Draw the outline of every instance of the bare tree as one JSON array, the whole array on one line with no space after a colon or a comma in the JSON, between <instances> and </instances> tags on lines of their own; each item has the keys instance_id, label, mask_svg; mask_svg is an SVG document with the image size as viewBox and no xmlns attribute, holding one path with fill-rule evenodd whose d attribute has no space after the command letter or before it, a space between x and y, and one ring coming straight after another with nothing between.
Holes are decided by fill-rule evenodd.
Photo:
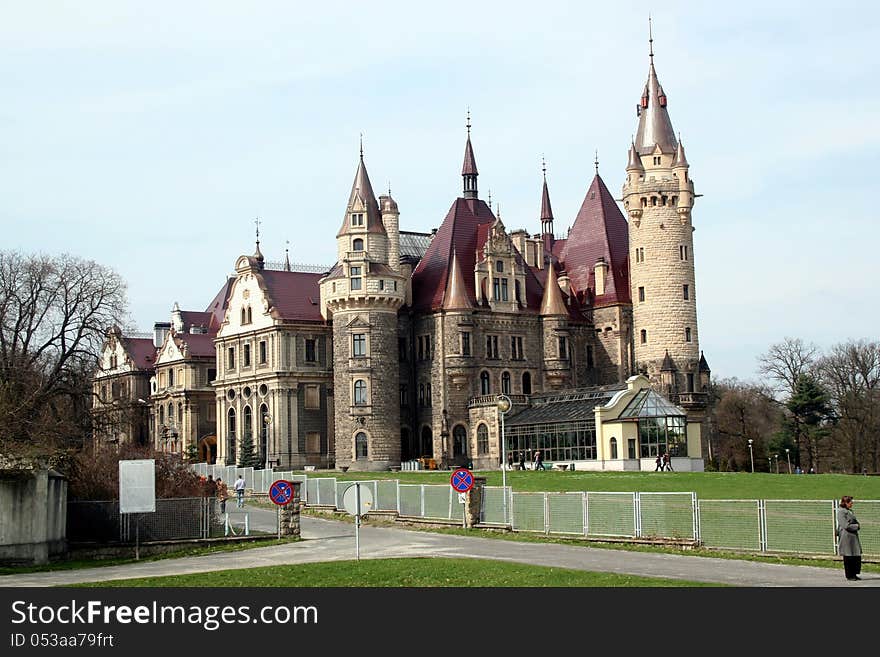
<instances>
[{"instance_id":1,"label":"bare tree","mask_svg":"<svg viewBox=\"0 0 880 657\"><path fill-rule=\"evenodd\" d=\"M814 365L819 351L817 346L811 343L806 343L800 338L785 337L783 342L772 345L765 354L759 355L759 372L767 376L774 381L776 390L789 398L794 393L799 377L810 372Z\"/></svg>"},{"instance_id":2,"label":"bare tree","mask_svg":"<svg viewBox=\"0 0 880 657\"><path fill-rule=\"evenodd\" d=\"M831 443L835 446L835 457L841 457L841 451L847 456L838 463L853 472L858 472L870 466L873 471L880 471L880 343L863 340L852 340L833 346L828 355L820 359L818 363L821 380L830 393L837 420Z\"/></svg>"},{"instance_id":3,"label":"bare tree","mask_svg":"<svg viewBox=\"0 0 880 657\"><path fill-rule=\"evenodd\" d=\"M126 309L126 285L119 275L107 267L66 254L58 256L30 255L0 250L0 443L14 443L23 448L29 446L38 452L49 451L60 442L82 439L87 432L88 398L91 383L90 376L108 327L120 321Z\"/></svg>"}]
</instances>

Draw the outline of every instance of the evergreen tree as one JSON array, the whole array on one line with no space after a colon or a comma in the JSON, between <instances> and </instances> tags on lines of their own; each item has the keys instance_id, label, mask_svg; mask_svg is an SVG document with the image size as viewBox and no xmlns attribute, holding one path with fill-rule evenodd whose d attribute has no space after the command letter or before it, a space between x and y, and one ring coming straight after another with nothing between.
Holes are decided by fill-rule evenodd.
<instances>
[{"instance_id":1,"label":"evergreen tree","mask_svg":"<svg viewBox=\"0 0 880 657\"><path fill-rule=\"evenodd\" d=\"M805 444L810 468L817 466L818 452L818 442L829 434L829 425L833 418L829 395L816 378L807 374L801 374L798 378L792 395L785 404L791 414L787 424L795 440L796 448L799 452L801 438Z\"/></svg>"},{"instance_id":2,"label":"evergreen tree","mask_svg":"<svg viewBox=\"0 0 880 657\"><path fill-rule=\"evenodd\" d=\"M257 457L255 453L255 448L252 435L249 433L245 433L242 439L239 449L239 458L238 467L242 468L251 467L258 467Z\"/></svg>"}]
</instances>

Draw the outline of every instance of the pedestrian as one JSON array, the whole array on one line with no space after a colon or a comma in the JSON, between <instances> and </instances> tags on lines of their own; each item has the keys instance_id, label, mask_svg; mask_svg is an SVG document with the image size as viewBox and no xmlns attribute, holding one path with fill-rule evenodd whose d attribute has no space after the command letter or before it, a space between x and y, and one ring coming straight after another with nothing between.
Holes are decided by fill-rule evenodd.
<instances>
[{"instance_id":1,"label":"pedestrian","mask_svg":"<svg viewBox=\"0 0 880 657\"><path fill-rule=\"evenodd\" d=\"M507 457L507 469L511 471L514 469L513 466L513 454L509 453Z\"/></svg>"},{"instance_id":2,"label":"pedestrian","mask_svg":"<svg viewBox=\"0 0 880 657\"><path fill-rule=\"evenodd\" d=\"M534 469L536 470L541 469L542 471L545 470L542 453L539 449L535 453L535 464Z\"/></svg>"},{"instance_id":3,"label":"pedestrian","mask_svg":"<svg viewBox=\"0 0 880 657\"><path fill-rule=\"evenodd\" d=\"M661 455L658 453L657 457L655 461L655 472L658 471L662 471L663 469L663 463Z\"/></svg>"},{"instance_id":4,"label":"pedestrian","mask_svg":"<svg viewBox=\"0 0 880 657\"><path fill-rule=\"evenodd\" d=\"M236 493L237 497L237 508L243 508L244 504L245 481L242 475L239 475L234 484L234 489Z\"/></svg>"},{"instance_id":5,"label":"pedestrian","mask_svg":"<svg viewBox=\"0 0 880 657\"><path fill-rule=\"evenodd\" d=\"M852 511L853 497L847 495L842 497L836 513L837 526L836 533L838 540L838 552L843 560L846 579L851 581L860 580L859 574L861 570L861 547L858 533L861 526Z\"/></svg>"},{"instance_id":6,"label":"pedestrian","mask_svg":"<svg viewBox=\"0 0 880 657\"><path fill-rule=\"evenodd\" d=\"M663 456L663 467L667 471L673 471L671 463L671 459L668 452L665 452Z\"/></svg>"},{"instance_id":7,"label":"pedestrian","mask_svg":"<svg viewBox=\"0 0 880 657\"><path fill-rule=\"evenodd\" d=\"M526 470L526 463L525 452L520 450L519 455L519 470L524 471Z\"/></svg>"},{"instance_id":8,"label":"pedestrian","mask_svg":"<svg viewBox=\"0 0 880 657\"><path fill-rule=\"evenodd\" d=\"M215 497L217 490L216 482L214 480L213 475L208 475L208 477L204 484L204 497Z\"/></svg>"},{"instance_id":9,"label":"pedestrian","mask_svg":"<svg viewBox=\"0 0 880 657\"><path fill-rule=\"evenodd\" d=\"M220 508L220 512L224 514L226 513L226 503L229 496L228 491L228 487L222 479L218 477L216 481L217 487L217 498L219 502Z\"/></svg>"}]
</instances>

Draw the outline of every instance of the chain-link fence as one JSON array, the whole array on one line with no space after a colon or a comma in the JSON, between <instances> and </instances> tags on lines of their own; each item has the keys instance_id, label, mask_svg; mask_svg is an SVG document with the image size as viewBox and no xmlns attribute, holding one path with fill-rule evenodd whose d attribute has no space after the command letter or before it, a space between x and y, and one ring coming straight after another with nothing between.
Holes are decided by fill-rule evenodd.
<instances>
[{"instance_id":1,"label":"chain-link fence","mask_svg":"<svg viewBox=\"0 0 880 657\"><path fill-rule=\"evenodd\" d=\"M125 514L119 512L119 501L70 501L67 508L67 537L70 542L131 543L137 539L141 542L200 539L222 536L224 532L224 518L219 512L219 505L215 498L170 498L156 500L156 511L149 513Z\"/></svg>"},{"instance_id":2,"label":"chain-link fence","mask_svg":"<svg viewBox=\"0 0 880 657\"><path fill-rule=\"evenodd\" d=\"M513 530L567 536L674 539L694 541L707 547L751 551L835 555L837 550L835 535L835 500L698 500L694 492L521 492L489 486L483 488L480 521L483 525L508 526ZM361 481L373 494L373 510L395 512L401 516L455 522L463 520L464 507L454 489L449 485L409 484L386 479ZM257 493L277 478L303 482L305 504L341 509L344 491L356 482L299 474L196 464L194 468L198 474L224 473L231 468L233 477L241 473L253 480ZM880 555L880 500L860 500L857 515L861 524L860 538L865 556ZM113 525L108 520L106 532L113 534Z\"/></svg>"}]
</instances>

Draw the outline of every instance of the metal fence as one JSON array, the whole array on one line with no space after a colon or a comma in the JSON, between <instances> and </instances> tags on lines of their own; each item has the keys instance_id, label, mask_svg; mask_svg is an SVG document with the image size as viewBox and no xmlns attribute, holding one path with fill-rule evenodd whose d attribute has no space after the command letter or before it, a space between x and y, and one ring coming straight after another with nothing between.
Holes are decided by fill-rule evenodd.
<instances>
[{"instance_id":1,"label":"metal fence","mask_svg":"<svg viewBox=\"0 0 880 657\"><path fill-rule=\"evenodd\" d=\"M796 553L834 556L837 552L835 536L836 500L699 500L694 492L515 492L510 488L484 487L479 521L485 525L508 526L513 530L566 536L673 539L693 541L707 547L761 552ZM402 517L461 522L465 508L450 485L408 484L383 479L359 481L372 490L374 511L395 512ZM275 478L303 482L303 498L306 504L341 509L344 491L357 482L298 474L199 464L193 468L201 475L216 473L231 480L242 473L256 492L263 492ZM862 547L864 555L880 555L880 501L860 500L858 512Z\"/></svg>"},{"instance_id":2,"label":"metal fence","mask_svg":"<svg viewBox=\"0 0 880 657\"><path fill-rule=\"evenodd\" d=\"M120 514L118 501L70 501L67 508L67 537L70 542L131 543L137 538L142 542L175 540L200 539L224 535L224 517L220 514L217 501L213 498L170 498L156 500L156 511L152 513Z\"/></svg>"}]
</instances>

